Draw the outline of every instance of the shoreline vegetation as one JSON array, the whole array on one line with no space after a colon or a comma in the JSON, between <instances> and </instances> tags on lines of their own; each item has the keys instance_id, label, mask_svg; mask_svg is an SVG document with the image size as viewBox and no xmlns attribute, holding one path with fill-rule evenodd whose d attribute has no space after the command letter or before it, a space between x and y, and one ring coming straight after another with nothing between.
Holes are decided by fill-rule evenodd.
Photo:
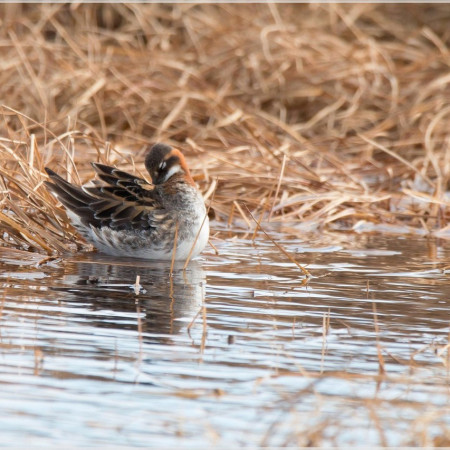
<instances>
[{"instance_id":1,"label":"shoreline vegetation","mask_svg":"<svg viewBox=\"0 0 450 450\"><path fill-rule=\"evenodd\" d=\"M63 209L44 186L46 165L74 183L83 183L94 177L90 162L98 161L146 177L142 158L149 143L164 142L184 150L194 178L215 211L219 226L236 224L253 232L257 223L290 223L302 230L329 230L414 233L450 239L449 214L450 139L449 6L444 4L286 4L282 5L82 4L1 4L0 9L0 41L2 49L0 96L0 246L51 254L79 249L87 245L71 226Z\"/></svg>"}]
</instances>

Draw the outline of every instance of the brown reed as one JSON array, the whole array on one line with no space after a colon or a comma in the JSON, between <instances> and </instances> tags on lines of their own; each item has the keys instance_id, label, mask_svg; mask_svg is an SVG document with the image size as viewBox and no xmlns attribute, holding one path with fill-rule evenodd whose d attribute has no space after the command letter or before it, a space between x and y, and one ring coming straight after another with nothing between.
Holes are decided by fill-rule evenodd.
<instances>
[{"instance_id":1,"label":"brown reed","mask_svg":"<svg viewBox=\"0 0 450 450\"><path fill-rule=\"evenodd\" d=\"M0 78L0 245L49 253L69 251L86 245L70 225L63 210L45 188L44 166L50 166L73 182L85 182L94 175L88 162L101 161L143 175L143 154L147 145L160 140L184 149L195 178L203 192L210 196L215 188L214 208L218 222L254 227L241 204L245 204L254 217L263 217L263 222L288 222L311 228L414 231L448 237L450 156L448 119L450 108L448 5L342 4L203 5L187 4L0 4L0 43L2 51Z\"/></svg>"}]
</instances>

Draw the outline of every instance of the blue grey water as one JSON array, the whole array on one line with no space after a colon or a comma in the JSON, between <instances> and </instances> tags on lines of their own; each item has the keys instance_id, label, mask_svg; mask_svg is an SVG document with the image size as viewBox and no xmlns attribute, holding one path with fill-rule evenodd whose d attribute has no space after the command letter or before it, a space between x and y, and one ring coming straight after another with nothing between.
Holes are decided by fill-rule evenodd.
<instances>
[{"instance_id":1,"label":"blue grey water","mask_svg":"<svg viewBox=\"0 0 450 450\"><path fill-rule=\"evenodd\" d=\"M37 263L41 257L26 258L3 250L0 260L0 446L19 448L59 446L205 447L267 446L430 445L446 441L450 425L449 352L450 243L443 240L396 236L332 234L304 236L272 232L278 242L302 265L306 265L312 276L306 287L301 271L262 234L257 239L228 232L214 240L219 256L212 249L185 269L177 265L171 276L168 264L113 259L95 254L81 254Z\"/></svg>"}]
</instances>

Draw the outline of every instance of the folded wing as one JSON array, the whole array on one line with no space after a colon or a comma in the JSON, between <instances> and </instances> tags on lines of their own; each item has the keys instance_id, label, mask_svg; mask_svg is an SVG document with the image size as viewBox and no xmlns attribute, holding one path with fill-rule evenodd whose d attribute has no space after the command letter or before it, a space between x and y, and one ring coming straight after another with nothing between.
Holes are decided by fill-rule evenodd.
<instances>
[{"instance_id":1,"label":"folded wing","mask_svg":"<svg viewBox=\"0 0 450 450\"><path fill-rule=\"evenodd\" d=\"M101 228L106 226L116 230L122 230L138 228L142 230L152 228L152 217L155 213L159 215L164 212L152 185L143 179L106 165L94 163L93 166L97 173L100 180L89 186L76 186L65 180L50 169L45 168L52 182L45 182L49 189L54 192L65 207L77 215L82 225L89 227L91 225L97 228Z\"/></svg>"}]
</instances>

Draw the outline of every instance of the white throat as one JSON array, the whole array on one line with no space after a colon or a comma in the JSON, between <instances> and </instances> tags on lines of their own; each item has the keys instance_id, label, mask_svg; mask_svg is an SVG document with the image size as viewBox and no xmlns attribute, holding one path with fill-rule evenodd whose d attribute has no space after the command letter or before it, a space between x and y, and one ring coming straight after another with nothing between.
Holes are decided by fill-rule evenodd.
<instances>
[{"instance_id":1,"label":"white throat","mask_svg":"<svg viewBox=\"0 0 450 450\"><path fill-rule=\"evenodd\" d=\"M164 178L163 182L165 182L169 179L175 174L183 171L180 165L176 164L169 169L165 177Z\"/></svg>"}]
</instances>

